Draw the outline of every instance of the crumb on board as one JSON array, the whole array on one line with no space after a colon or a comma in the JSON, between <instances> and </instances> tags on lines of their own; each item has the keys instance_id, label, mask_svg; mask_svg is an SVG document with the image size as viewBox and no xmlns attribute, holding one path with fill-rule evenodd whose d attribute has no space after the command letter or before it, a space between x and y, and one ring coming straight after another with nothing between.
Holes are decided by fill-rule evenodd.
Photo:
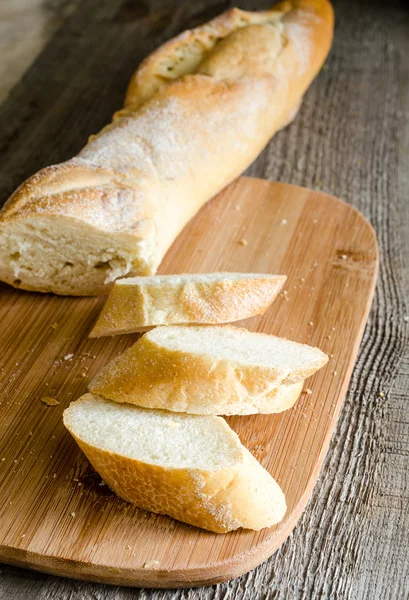
<instances>
[{"instance_id":1,"label":"crumb on board","mask_svg":"<svg viewBox=\"0 0 409 600\"><path fill-rule=\"evenodd\" d=\"M311 395L312 394L312 390L308 388L305 390L305 392L307 395Z\"/></svg>"},{"instance_id":2,"label":"crumb on board","mask_svg":"<svg viewBox=\"0 0 409 600\"><path fill-rule=\"evenodd\" d=\"M41 402L51 407L56 406L60 404L60 402L55 399L51 397L43 397L42 399L41 397Z\"/></svg>"},{"instance_id":3,"label":"crumb on board","mask_svg":"<svg viewBox=\"0 0 409 600\"><path fill-rule=\"evenodd\" d=\"M343 254L339 257L343 260L346 260L347 259L347 255L345 254Z\"/></svg>"},{"instance_id":4,"label":"crumb on board","mask_svg":"<svg viewBox=\"0 0 409 600\"><path fill-rule=\"evenodd\" d=\"M287 219L282 219L281 221L281 225L283 225L287 224L288 220L287 222Z\"/></svg>"},{"instance_id":5,"label":"crumb on board","mask_svg":"<svg viewBox=\"0 0 409 600\"><path fill-rule=\"evenodd\" d=\"M383 398L385 395L386 394L382 391L378 392L378 397L379 397Z\"/></svg>"},{"instance_id":6,"label":"crumb on board","mask_svg":"<svg viewBox=\"0 0 409 600\"><path fill-rule=\"evenodd\" d=\"M70 353L66 355L65 354L64 359L66 361L71 360L73 358L74 354Z\"/></svg>"},{"instance_id":7,"label":"crumb on board","mask_svg":"<svg viewBox=\"0 0 409 600\"><path fill-rule=\"evenodd\" d=\"M243 238L239 240L238 239L238 243L241 245L246 246L248 245L248 241L244 238Z\"/></svg>"},{"instance_id":8,"label":"crumb on board","mask_svg":"<svg viewBox=\"0 0 409 600\"><path fill-rule=\"evenodd\" d=\"M149 560L151 561L146 561L143 566L144 569L148 569L160 564L161 563L157 560Z\"/></svg>"},{"instance_id":9,"label":"crumb on board","mask_svg":"<svg viewBox=\"0 0 409 600\"><path fill-rule=\"evenodd\" d=\"M55 322L54 323L50 325L50 329L51 328L55 330L58 326L58 324L59 323Z\"/></svg>"},{"instance_id":10,"label":"crumb on board","mask_svg":"<svg viewBox=\"0 0 409 600\"><path fill-rule=\"evenodd\" d=\"M309 326L313 326L314 323L311 321L309 321L308 324Z\"/></svg>"},{"instance_id":11,"label":"crumb on board","mask_svg":"<svg viewBox=\"0 0 409 600\"><path fill-rule=\"evenodd\" d=\"M76 514L74 511L70 513L73 518L74 516L75 518Z\"/></svg>"}]
</instances>

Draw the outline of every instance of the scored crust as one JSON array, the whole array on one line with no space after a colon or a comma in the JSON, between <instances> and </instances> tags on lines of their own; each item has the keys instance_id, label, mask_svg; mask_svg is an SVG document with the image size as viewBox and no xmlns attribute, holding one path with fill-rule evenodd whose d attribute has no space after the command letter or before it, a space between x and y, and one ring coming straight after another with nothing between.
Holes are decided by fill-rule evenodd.
<instances>
[{"instance_id":1,"label":"scored crust","mask_svg":"<svg viewBox=\"0 0 409 600\"><path fill-rule=\"evenodd\" d=\"M308 46L308 58L314 71L328 50L332 39L333 11L329 0L284 0L268 10L256 12L245 11L238 8L233 8L192 30L187 30L162 45L148 56L140 65L130 80L125 101L125 107L134 109L148 100L160 89L186 74L197 72L202 62L211 52L220 41L241 29L250 25L255 26L272 24L280 26L287 21L299 23L300 28L308 23L309 33L313 43ZM254 53L248 48L240 49L241 69L248 69L251 74L256 69L263 69L263 65L254 61ZM228 72L238 64L233 49L231 55L223 58L223 66ZM300 46L305 43L305 39L299 39ZM257 33L263 32L260 28Z\"/></svg>"}]
</instances>

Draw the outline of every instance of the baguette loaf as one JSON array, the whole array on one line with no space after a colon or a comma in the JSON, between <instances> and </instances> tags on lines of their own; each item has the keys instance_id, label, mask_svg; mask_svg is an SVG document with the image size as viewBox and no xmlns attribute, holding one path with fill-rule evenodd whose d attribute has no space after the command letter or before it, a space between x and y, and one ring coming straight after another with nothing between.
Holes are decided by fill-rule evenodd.
<instances>
[{"instance_id":1,"label":"baguette loaf","mask_svg":"<svg viewBox=\"0 0 409 600\"><path fill-rule=\"evenodd\" d=\"M169 326L154 329L147 333L135 344L108 364L88 385L91 392L115 401L134 404L145 407L200 414L243 414L279 412L288 408L294 404L302 389L302 381L327 363L328 357L318 349L272 336L230 326Z\"/></svg>"},{"instance_id":2,"label":"baguette loaf","mask_svg":"<svg viewBox=\"0 0 409 600\"><path fill-rule=\"evenodd\" d=\"M293 118L305 92L325 60L332 40L333 14L329 0L288 0L265 12L254 13L233 9L197 29L183 33L160 48L145 60L132 78L125 101L125 108L114 115L113 122L92 138L76 157L64 163L44 168L21 185L9 200L0 216L0 279L22 289L76 295L105 294L114 280L125 275L148 275L154 273L168 248L183 227L202 205L235 178L251 163L273 135Z\"/></svg>"},{"instance_id":3,"label":"baguette loaf","mask_svg":"<svg viewBox=\"0 0 409 600\"><path fill-rule=\"evenodd\" d=\"M286 276L233 273L212 273L212 274L178 275L118 279L113 287L94 328L89 337L107 336L141 331L160 325L196 323L213 324L236 321L264 313L277 295L286 279Z\"/></svg>"},{"instance_id":4,"label":"baguette loaf","mask_svg":"<svg viewBox=\"0 0 409 600\"><path fill-rule=\"evenodd\" d=\"M141 508L160 514L166 514L184 522L216 532L226 532L241 527L257 530L274 525L282 519L286 510L284 495L277 483L240 442L238 437L221 417L204 417L147 410L132 406L118 405L87 393L64 412L64 423L94 467L104 480L119 496Z\"/></svg>"}]
</instances>

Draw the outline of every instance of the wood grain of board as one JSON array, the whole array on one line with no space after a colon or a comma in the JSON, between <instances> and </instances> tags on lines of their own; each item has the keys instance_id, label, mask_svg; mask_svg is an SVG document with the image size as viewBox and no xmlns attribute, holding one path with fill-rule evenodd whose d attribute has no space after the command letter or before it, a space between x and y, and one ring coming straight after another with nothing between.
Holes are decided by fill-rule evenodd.
<instances>
[{"instance_id":1,"label":"wood grain of board","mask_svg":"<svg viewBox=\"0 0 409 600\"><path fill-rule=\"evenodd\" d=\"M87 382L108 360L130 345L138 337L129 335L102 339L87 339L104 298L66 298L17 291L2 285L0 299L0 346L2 350L0 378L0 560L70 577L127 585L173 587L209 584L228 579L250 570L273 553L289 535L303 511L319 473L349 381L373 295L377 269L377 244L372 228L359 212L332 196L299 187L242 177L209 203L180 235L161 265L160 273L203 272L222 270L282 273L289 275L284 292L265 315L244 322L249 329L271 333L320 347L331 356L328 366L312 377L305 386L313 393L304 393L294 408L282 414L233 417L227 419L247 447L276 478L286 494L288 511L281 525L259 532L239 531L222 536L193 528L168 518L141 511L116 497L100 480L63 427L61 417L63 409L86 390ZM42 399L55 398L60 404L49 407Z\"/></svg>"}]
</instances>

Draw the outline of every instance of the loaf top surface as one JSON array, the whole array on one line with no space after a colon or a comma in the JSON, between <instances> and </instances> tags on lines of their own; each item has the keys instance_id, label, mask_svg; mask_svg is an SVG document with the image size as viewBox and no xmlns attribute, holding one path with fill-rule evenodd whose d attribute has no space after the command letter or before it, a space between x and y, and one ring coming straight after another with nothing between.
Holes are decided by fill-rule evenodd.
<instances>
[{"instance_id":1,"label":"loaf top surface","mask_svg":"<svg viewBox=\"0 0 409 600\"><path fill-rule=\"evenodd\" d=\"M300 72L315 71L328 51L331 42L334 17L332 7L328 0L286 0L279 3L269 10L257 12L248 12L235 7L205 24L194 29L185 31L161 46L147 57L141 64L131 79L126 96L125 107L137 107L148 100L159 90L187 74L199 73L227 80L238 80L247 76L282 75L277 69L277 57L290 42L295 47L290 51L297 53L297 67ZM227 38L229 43L227 52L222 52L226 47Z\"/></svg>"},{"instance_id":2,"label":"loaf top surface","mask_svg":"<svg viewBox=\"0 0 409 600\"><path fill-rule=\"evenodd\" d=\"M321 65L332 40L333 16L331 4L326 0L292 0L283 2L270 10L258 13L234 9L193 30L188 30L161 46L143 61L131 80L125 100L125 109L116 113L112 123L93 136L77 157L59 165L48 166L31 177L11 196L0 215L0 221L24 216L27 212L68 215L104 229L131 231L149 216L149 203L143 203L144 180L171 179L179 169L176 152L196 131L192 125L186 133L184 123L200 98L206 98L216 111L229 100L231 90L236 97L243 90L245 103L239 116L245 120L246 114L259 110L258 103L269 99L268 86L278 86L281 79L297 88L297 96L301 96ZM125 195L135 194L135 187L140 199L129 207ZM258 81L265 90L265 97L254 92ZM166 133L170 128L173 138Z\"/></svg>"}]
</instances>

